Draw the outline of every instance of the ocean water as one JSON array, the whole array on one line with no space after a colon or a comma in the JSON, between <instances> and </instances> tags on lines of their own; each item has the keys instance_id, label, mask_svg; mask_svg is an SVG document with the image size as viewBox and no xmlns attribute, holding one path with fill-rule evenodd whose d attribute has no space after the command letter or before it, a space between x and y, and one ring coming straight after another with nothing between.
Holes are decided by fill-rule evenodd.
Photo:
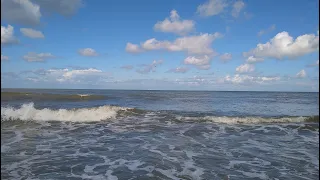
<instances>
[{"instance_id":1,"label":"ocean water","mask_svg":"<svg viewBox=\"0 0 320 180\"><path fill-rule=\"evenodd\" d=\"M246 179L319 179L319 93L257 92L161 91L99 90L50 90L28 89L1 89L1 179L106 179L111 180L142 179L233 179L237 180Z\"/></svg>"}]
</instances>

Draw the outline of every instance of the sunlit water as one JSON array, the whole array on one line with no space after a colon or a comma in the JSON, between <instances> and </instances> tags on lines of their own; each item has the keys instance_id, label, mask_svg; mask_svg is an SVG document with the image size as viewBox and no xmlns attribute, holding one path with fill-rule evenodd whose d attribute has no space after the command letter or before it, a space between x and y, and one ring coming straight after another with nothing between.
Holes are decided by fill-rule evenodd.
<instances>
[{"instance_id":1,"label":"sunlit water","mask_svg":"<svg viewBox=\"0 0 320 180\"><path fill-rule=\"evenodd\" d=\"M319 122L314 120L310 121L310 116L319 115L318 93L281 93L259 92L197 92L175 91L120 91L100 90L27 90L35 93L103 95L103 99L71 100L38 98L11 97L1 101L1 179L8 179L193 179L319 179ZM26 90L14 90L26 92Z\"/></svg>"}]
</instances>

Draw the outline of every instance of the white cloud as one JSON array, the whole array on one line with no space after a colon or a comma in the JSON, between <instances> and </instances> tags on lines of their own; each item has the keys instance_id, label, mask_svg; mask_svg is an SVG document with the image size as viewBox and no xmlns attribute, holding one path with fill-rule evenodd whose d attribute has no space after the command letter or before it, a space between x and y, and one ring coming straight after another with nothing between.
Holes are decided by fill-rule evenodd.
<instances>
[{"instance_id":1,"label":"white cloud","mask_svg":"<svg viewBox=\"0 0 320 180\"><path fill-rule=\"evenodd\" d=\"M197 13L201 16L212 16L217 15L223 12L224 8L226 8L228 6L225 0L209 0L209 1L203 4L198 6L197 11Z\"/></svg>"},{"instance_id":2,"label":"white cloud","mask_svg":"<svg viewBox=\"0 0 320 180\"><path fill-rule=\"evenodd\" d=\"M210 83L210 80L203 78L205 77L198 76L194 76L190 78L175 79L177 80L173 81L177 84L184 85L193 86L197 86L206 84Z\"/></svg>"},{"instance_id":3,"label":"white cloud","mask_svg":"<svg viewBox=\"0 0 320 180\"><path fill-rule=\"evenodd\" d=\"M29 52L28 54L23 56L23 59L29 62L42 62L47 60L48 59L55 58L55 56L54 56L50 53L40 53L38 54L33 52Z\"/></svg>"},{"instance_id":4,"label":"white cloud","mask_svg":"<svg viewBox=\"0 0 320 180\"><path fill-rule=\"evenodd\" d=\"M224 53L224 54L220 56L220 60L223 62L227 62L231 60L232 59L232 55L229 53Z\"/></svg>"},{"instance_id":5,"label":"white cloud","mask_svg":"<svg viewBox=\"0 0 320 180\"><path fill-rule=\"evenodd\" d=\"M29 0L1 0L1 19L3 19L10 23L15 23L24 25L28 25L32 26L36 25L40 23L41 14L40 10L40 6L34 3Z\"/></svg>"},{"instance_id":6,"label":"white cloud","mask_svg":"<svg viewBox=\"0 0 320 180\"><path fill-rule=\"evenodd\" d=\"M1 54L1 61L8 61L9 59L9 57L7 56L5 56Z\"/></svg>"},{"instance_id":7,"label":"white cloud","mask_svg":"<svg viewBox=\"0 0 320 180\"><path fill-rule=\"evenodd\" d=\"M245 3L243 1L239 0L240 1L236 1L233 5L233 8L231 14L233 17L237 18L239 15L241 11L245 6Z\"/></svg>"},{"instance_id":8,"label":"white cloud","mask_svg":"<svg viewBox=\"0 0 320 180\"><path fill-rule=\"evenodd\" d=\"M1 44L4 45L14 44L19 42L14 35L14 30L13 26L9 25L7 27L3 26L1 26Z\"/></svg>"},{"instance_id":9,"label":"white cloud","mask_svg":"<svg viewBox=\"0 0 320 180\"><path fill-rule=\"evenodd\" d=\"M194 21L190 20L180 20L180 17L175 9L170 12L170 18L166 18L162 21L157 22L154 26L154 30L164 32L174 33L180 35L184 35L194 30L194 25L195 25Z\"/></svg>"},{"instance_id":10,"label":"white cloud","mask_svg":"<svg viewBox=\"0 0 320 180\"><path fill-rule=\"evenodd\" d=\"M176 68L171 69L167 72L180 73L185 73L190 69L186 67L178 67Z\"/></svg>"},{"instance_id":11,"label":"white cloud","mask_svg":"<svg viewBox=\"0 0 320 180\"><path fill-rule=\"evenodd\" d=\"M62 83L81 83L90 84L93 82L100 82L106 79L110 78L110 73L104 72L101 70L95 68L75 69L71 69L66 68L62 69L58 69L40 70L40 75L39 72L35 71L33 73L38 76L36 81L56 81Z\"/></svg>"},{"instance_id":12,"label":"white cloud","mask_svg":"<svg viewBox=\"0 0 320 180\"><path fill-rule=\"evenodd\" d=\"M126 52L133 53L138 53L144 51L139 47L140 46L135 44L129 43L126 44L126 50L125 48Z\"/></svg>"},{"instance_id":13,"label":"white cloud","mask_svg":"<svg viewBox=\"0 0 320 180\"><path fill-rule=\"evenodd\" d=\"M185 59L184 60L184 64L194 65L198 68L201 69L206 70L210 69L211 65L212 57L207 55L202 55L204 56L190 56Z\"/></svg>"},{"instance_id":14,"label":"white cloud","mask_svg":"<svg viewBox=\"0 0 320 180\"><path fill-rule=\"evenodd\" d=\"M252 56L256 58L271 58L280 59L280 60L286 57L291 59L305 55L319 50L319 36L317 36L313 34L308 34L302 35L298 37L294 40L287 32L283 32L279 33L273 38L268 42L264 44L258 44L256 48L251 50L248 52L244 53L244 56Z\"/></svg>"},{"instance_id":15,"label":"white cloud","mask_svg":"<svg viewBox=\"0 0 320 180\"><path fill-rule=\"evenodd\" d=\"M278 77L272 77L258 76L254 76L244 75L236 74L233 76L227 75L223 80L223 82L231 82L233 84L253 84L255 83L262 84L275 81L278 81L282 78Z\"/></svg>"},{"instance_id":16,"label":"white cloud","mask_svg":"<svg viewBox=\"0 0 320 180\"><path fill-rule=\"evenodd\" d=\"M258 36L262 36L262 35L273 31L277 28L276 27L274 24L272 25L267 29L263 30L261 30L258 32Z\"/></svg>"},{"instance_id":17,"label":"white cloud","mask_svg":"<svg viewBox=\"0 0 320 180\"><path fill-rule=\"evenodd\" d=\"M207 34L202 34L194 36L189 36L178 38L173 42L167 41L159 41L154 38L145 41L145 42L141 43L141 49L138 45L130 44L132 43L127 43L126 51L130 50L129 49L133 50L133 52L137 52L143 50L147 51L156 50L160 50L162 49L170 51L184 51L188 53L189 54L196 54L200 55L209 54L213 54L215 53L213 49L211 47L213 41L218 38L222 37L223 36L219 33L210 34L206 33Z\"/></svg>"},{"instance_id":18,"label":"white cloud","mask_svg":"<svg viewBox=\"0 0 320 180\"><path fill-rule=\"evenodd\" d=\"M298 78L305 78L307 75L304 69L303 69L297 73L296 76Z\"/></svg>"},{"instance_id":19,"label":"white cloud","mask_svg":"<svg viewBox=\"0 0 320 180\"><path fill-rule=\"evenodd\" d=\"M1 18L11 23L15 23L23 25L32 26L38 25L42 16L42 13L46 14L51 13L56 13L60 14L64 16L69 16L75 13L82 5L82 0L26 0L1 0Z\"/></svg>"},{"instance_id":20,"label":"white cloud","mask_svg":"<svg viewBox=\"0 0 320 180\"><path fill-rule=\"evenodd\" d=\"M162 64L163 62L163 60L157 60L159 61L154 60L151 64L146 64L142 65L143 67L143 68L136 71L137 72L141 74L146 74L150 72L155 72L155 70L157 66Z\"/></svg>"},{"instance_id":21,"label":"white cloud","mask_svg":"<svg viewBox=\"0 0 320 180\"><path fill-rule=\"evenodd\" d=\"M77 70L69 70L61 75L66 79L70 79L76 77L74 76L93 74L102 73L102 71L97 69L91 68L87 69Z\"/></svg>"},{"instance_id":22,"label":"white cloud","mask_svg":"<svg viewBox=\"0 0 320 180\"><path fill-rule=\"evenodd\" d=\"M265 60L262 58L257 58L253 56L249 56L246 61L246 63L250 63L251 64L259 62L263 62Z\"/></svg>"},{"instance_id":23,"label":"white cloud","mask_svg":"<svg viewBox=\"0 0 320 180\"><path fill-rule=\"evenodd\" d=\"M69 16L75 14L78 10L80 8L84 5L83 4L82 0L42 0L31 0L34 2L39 5L40 5L42 12L42 10L49 13L56 13L60 14L64 16Z\"/></svg>"},{"instance_id":24,"label":"white cloud","mask_svg":"<svg viewBox=\"0 0 320 180\"><path fill-rule=\"evenodd\" d=\"M254 65L250 64L245 64L241 65L236 68L236 72L240 73L244 73L253 72L255 69Z\"/></svg>"},{"instance_id":25,"label":"white cloud","mask_svg":"<svg viewBox=\"0 0 320 180\"><path fill-rule=\"evenodd\" d=\"M90 48L83 48L85 49L80 49L78 52L80 55L85 56L91 57L96 56L98 56L98 54L94 49Z\"/></svg>"},{"instance_id":26,"label":"white cloud","mask_svg":"<svg viewBox=\"0 0 320 180\"><path fill-rule=\"evenodd\" d=\"M44 38L44 36L42 32L40 31L35 30L30 28L20 28L21 33L26 36L30 38Z\"/></svg>"},{"instance_id":27,"label":"white cloud","mask_svg":"<svg viewBox=\"0 0 320 180\"><path fill-rule=\"evenodd\" d=\"M35 82L39 82L40 80L40 79L33 77L27 77L26 80Z\"/></svg>"}]
</instances>

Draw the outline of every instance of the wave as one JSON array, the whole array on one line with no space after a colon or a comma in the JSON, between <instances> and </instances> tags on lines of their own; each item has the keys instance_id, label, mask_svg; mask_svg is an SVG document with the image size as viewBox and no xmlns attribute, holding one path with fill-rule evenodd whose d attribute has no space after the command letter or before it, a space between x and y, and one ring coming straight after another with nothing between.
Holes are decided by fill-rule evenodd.
<instances>
[{"instance_id":1,"label":"wave","mask_svg":"<svg viewBox=\"0 0 320 180\"><path fill-rule=\"evenodd\" d=\"M34 103L29 103L27 104L23 104L20 108L6 107L1 107L1 121L14 120L24 120L47 121L63 121L82 122L99 121L114 118L119 114L117 112L130 110L131 108L120 107L114 106L108 106L108 105L92 108L85 108L71 109L69 110L65 109L61 109L55 110L47 108L41 109L37 109L34 107Z\"/></svg>"},{"instance_id":2,"label":"wave","mask_svg":"<svg viewBox=\"0 0 320 180\"><path fill-rule=\"evenodd\" d=\"M100 100L107 99L108 97L101 95L81 94L58 94L40 93L36 93L18 92L1 92L1 99L2 101L17 100L27 100L38 101L43 100L62 101L74 101L93 100Z\"/></svg>"},{"instance_id":3,"label":"wave","mask_svg":"<svg viewBox=\"0 0 320 180\"><path fill-rule=\"evenodd\" d=\"M30 103L24 104L19 108L7 107L1 107L1 121L19 120L26 121L60 121L83 122L93 122L106 120L119 117L124 117L140 115L146 115L148 112L148 117L155 116L157 120L162 117L164 121L183 122L208 122L228 124L250 124L273 123L290 123L313 122L319 122L319 116L297 117L240 117L218 116L202 116L199 113L196 117L180 116L176 115L166 112L152 112L134 108L123 107L108 105L101 106L97 107L87 108L61 109L52 109L46 108L42 109L38 109L34 107L34 103Z\"/></svg>"},{"instance_id":4,"label":"wave","mask_svg":"<svg viewBox=\"0 0 320 180\"><path fill-rule=\"evenodd\" d=\"M293 123L312 122L319 122L319 116L314 116L286 117L236 117L220 116L222 117L215 116L195 117L186 117L178 116L176 120L184 122L193 121L199 121L210 122L228 124L252 124L273 123Z\"/></svg>"}]
</instances>

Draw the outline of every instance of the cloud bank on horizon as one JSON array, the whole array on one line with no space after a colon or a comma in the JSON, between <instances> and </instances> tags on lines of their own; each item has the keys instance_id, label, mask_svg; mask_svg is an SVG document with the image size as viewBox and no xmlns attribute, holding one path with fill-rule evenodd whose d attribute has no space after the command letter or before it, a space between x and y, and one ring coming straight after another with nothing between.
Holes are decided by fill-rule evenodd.
<instances>
[{"instance_id":1,"label":"cloud bank on horizon","mask_svg":"<svg viewBox=\"0 0 320 180\"><path fill-rule=\"evenodd\" d=\"M117 89L166 89L189 90L255 90L278 91L319 91L319 1L281 1L213 0L183 2L176 0L167 0L156 2L143 0L133 1L123 1L53 0L1 0L1 84L3 88L94 88Z\"/></svg>"}]
</instances>

